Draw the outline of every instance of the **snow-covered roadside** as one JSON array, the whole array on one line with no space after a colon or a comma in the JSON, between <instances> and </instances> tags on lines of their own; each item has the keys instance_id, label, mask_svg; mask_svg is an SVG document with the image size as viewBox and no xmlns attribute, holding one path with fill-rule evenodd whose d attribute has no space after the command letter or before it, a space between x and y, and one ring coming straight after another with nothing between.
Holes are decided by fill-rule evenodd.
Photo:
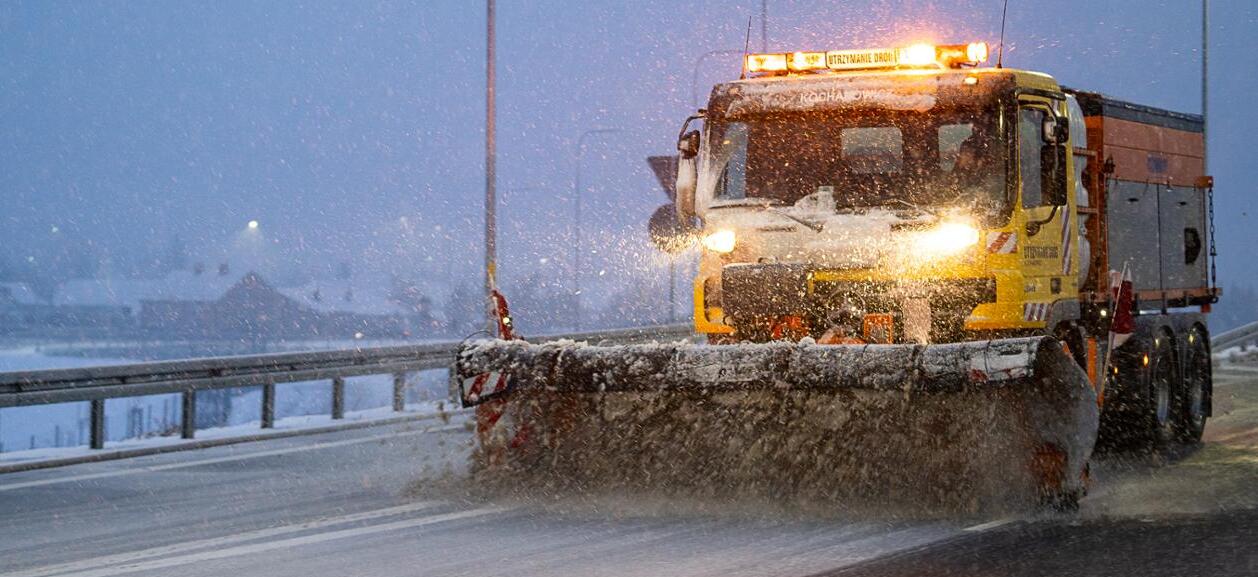
<instances>
[{"instance_id":1,"label":"snow-covered roadside","mask_svg":"<svg viewBox=\"0 0 1258 577\"><path fill-rule=\"evenodd\" d=\"M1212 355L1216 363L1253 364L1258 364L1258 348L1252 347L1246 348L1238 346L1225 349L1221 351L1214 351Z\"/></svg>"},{"instance_id":2,"label":"snow-covered roadside","mask_svg":"<svg viewBox=\"0 0 1258 577\"><path fill-rule=\"evenodd\" d=\"M86 437L88 414L87 403L69 403L34 407L19 407L0 409L0 455L19 447L27 450L77 444ZM44 354L35 346L0 349L0 372L37 370L125 364L131 361L117 358L65 357ZM120 436L125 426L125 407L115 405L107 408L107 421L112 420ZM150 414L171 406L171 400L166 400L167 407L163 407L161 397L147 397L145 408ZM147 407L155 402L157 409ZM174 398L174 394L162 397Z\"/></svg>"},{"instance_id":3,"label":"snow-covered roadside","mask_svg":"<svg viewBox=\"0 0 1258 577\"><path fill-rule=\"evenodd\" d=\"M135 361L117 358L103 358L81 357L55 356L45 354L39 346L24 346L4 349L0 349L0 372L51 369L124 364Z\"/></svg>"},{"instance_id":4,"label":"snow-covered roadside","mask_svg":"<svg viewBox=\"0 0 1258 577\"><path fill-rule=\"evenodd\" d=\"M16 451L26 454L43 450L62 452L87 445L89 426L88 402L0 409L0 461ZM125 442L137 442L177 434L180 422L180 400L178 395L169 394L106 400L106 438L110 445ZM256 427L261 417L261 389L254 387L229 390L230 394L213 394L198 401L199 422L207 416L215 417L210 421L227 429ZM329 381L279 384L276 389L276 416L278 422L304 418L331 420L331 386ZM0 350L0 371L12 371L125 364L134 361L112 358L65 357L42 354L35 346ZM392 378L389 374L346 378L346 414L363 414L379 408L389 412L392 402ZM445 400L448 380L444 371L425 371L408 376L408 402L420 404Z\"/></svg>"},{"instance_id":5,"label":"snow-covered roadside","mask_svg":"<svg viewBox=\"0 0 1258 577\"><path fill-rule=\"evenodd\" d=\"M328 415L309 415L295 416L278 419L273 429L261 429L258 421L223 427L199 429L194 440L186 440L176 435L151 437L110 442L101 450L92 450L85 446L55 448L51 447L4 453L0 454L0 466L48 460L72 459L79 457L103 455L163 447L177 447L181 445L194 445L205 441L247 437L253 439L260 439L272 436L287 436L297 431L324 429L338 425L382 423L394 421L403 416L416 419L447 417L458 419L465 412L446 401L426 401L406 405L403 413L392 412L391 407L382 407L346 413L342 420L334 420Z\"/></svg>"}]
</instances>

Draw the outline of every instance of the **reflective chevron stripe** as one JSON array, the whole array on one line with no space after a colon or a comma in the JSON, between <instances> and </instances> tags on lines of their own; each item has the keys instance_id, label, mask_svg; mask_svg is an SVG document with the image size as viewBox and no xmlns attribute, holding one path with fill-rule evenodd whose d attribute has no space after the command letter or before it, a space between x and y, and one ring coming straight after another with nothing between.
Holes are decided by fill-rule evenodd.
<instances>
[{"instance_id":1,"label":"reflective chevron stripe","mask_svg":"<svg viewBox=\"0 0 1258 577\"><path fill-rule=\"evenodd\" d=\"M507 375L497 372L489 372L467 378L462 381L464 398L472 401L493 396L493 395L506 390L508 382Z\"/></svg>"},{"instance_id":2,"label":"reflective chevron stripe","mask_svg":"<svg viewBox=\"0 0 1258 577\"><path fill-rule=\"evenodd\" d=\"M1046 320L1050 307L1050 303L1024 303L1024 321L1031 322L1041 322Z\"/></svg>"},{"instance_id":3,"label":"reflective chevron stripe","mask_svg":"<svg viewBox=\"0 0 1258 577\"><path fill-rule=\"evenodd\" d=\"M1062 275L1070 274L1069 273L1072 262L1072 250L1073 240L1075 235L1071 233L1072 220L1070 211L1068 209L1064 211L1062 233Z\"/></svg>"}]
</instances>

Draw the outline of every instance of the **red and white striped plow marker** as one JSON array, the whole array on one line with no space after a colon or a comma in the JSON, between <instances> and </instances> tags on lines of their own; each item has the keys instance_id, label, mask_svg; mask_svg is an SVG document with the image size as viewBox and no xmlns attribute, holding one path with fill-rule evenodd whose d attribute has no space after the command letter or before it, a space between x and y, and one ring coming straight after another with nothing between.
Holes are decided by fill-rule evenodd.
<instances>
[{"instance_id":1,"label":"red and white striped plow marker","mask_svg":"<svg viewBox=\"0 0 1258 577\"><path fill-rule=\"evenodd\" d=\"M987 252L994 254L1011 254L1016 251L1018 242L1017 233L1015 232L1005 231L1007 232L992 232L988 233L986 241Z\"/></svg>"}]
</instances>

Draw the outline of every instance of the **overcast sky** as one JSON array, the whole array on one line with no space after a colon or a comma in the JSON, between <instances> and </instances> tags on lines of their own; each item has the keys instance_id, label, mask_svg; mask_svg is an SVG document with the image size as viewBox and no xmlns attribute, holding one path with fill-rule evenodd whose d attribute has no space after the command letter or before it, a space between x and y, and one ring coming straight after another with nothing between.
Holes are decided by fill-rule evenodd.
<instances>
[{"instance_id":1,"label":"overcast sky","mask_svg":"<svg viewBox=\"0 0 1258 577\"><path fill-rule=\"evenodd\" d=\"M42 257L60 243L92 243L123 261L160 253L177 234L196 258L219 253L247 241L246 222L256 219L264 246L292 267L311 269L347 259L361 269L410 267L450 279L479 279L483 177L485 13L483 4L471 0L306 2L40 1L0 4L0 247L6 257ZM672 150L680 122L691 109L697 59L708 51L742 48L748 16L760 17L760 1L545 1L499 0L499 186L503 199L503 272L510 279L562 264L570 256L576 138L590 128L616 128L622 132L589 137L581 165L587 186L584 235L593 249L590 283L638 272L659 274L663 263L646 248L644 221L663 198L643 158ZM1006 65L1048 72L1065 84L1174 110L1199 112L1200 4L1192 1L1088 0L1030 2L1013 0L1009 8ZM1248 256L1258 248L1255 232L1254 94L1258 89L1258 2L1219 0L1213 5L1211 164L1217 178L1222 284L1258 282ZM768 1L768 45L779 50L899 45L918 40L996 42L1000 20L999 0L944 2ZM705 95L712 83L737 76L738 56L712 56L699 63L697 90Z\"/></svg>"}]
</instances>

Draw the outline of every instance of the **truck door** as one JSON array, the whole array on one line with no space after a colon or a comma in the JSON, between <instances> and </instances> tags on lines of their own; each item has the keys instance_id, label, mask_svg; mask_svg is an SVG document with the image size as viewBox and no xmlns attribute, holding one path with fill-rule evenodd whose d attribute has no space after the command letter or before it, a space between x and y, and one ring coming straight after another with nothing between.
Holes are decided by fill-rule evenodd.
<instances>
[{"instance_id":1,"label":"truck door","mask_svg":"<svg viewBox=\"0 0 1258 577\"><path fill-rule=\"evenodd\" d=\"M1072 257L1077 250L1071 222L1073 216L1067 192L1067 130L1059 128L1057 104L1049 99L1020 101L1018 111L1018 164L1021 204L1023 215L1024 241L1021 249L1025 291L1024 321L1038 323L1046 320L1051 303L1078 289L1068 276L1075 264Z\"/></svg>"}]
</instances>

